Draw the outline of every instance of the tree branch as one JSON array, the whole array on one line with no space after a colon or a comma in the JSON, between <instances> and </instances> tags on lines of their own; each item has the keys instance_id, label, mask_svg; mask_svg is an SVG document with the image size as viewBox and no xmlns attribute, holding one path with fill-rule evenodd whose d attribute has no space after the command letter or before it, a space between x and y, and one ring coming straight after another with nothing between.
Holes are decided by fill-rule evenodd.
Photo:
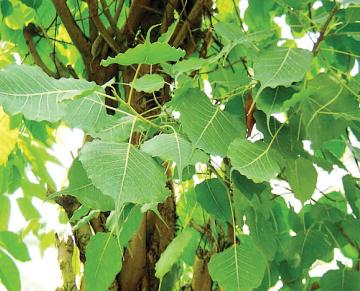
<instances>
[{"instance_id":1,"label":"tree branch","mask_svg":"<svg viewBox=\"0 0 360 291\"><path fill-rule=\"evenodd\" d=\"M23 35L30 53L31 54L36 65L40 67L46 74L54 78L58 78L60 77L58 73L50 70L43 61L37 51L36 46L32 39L33 35L36 35L36 28L34 24L31 23L29 24L23 28Z\"/></svg>"},{"instance_id":2,"label":"tree branch","mask_svg":"<svg viewBox=\"0 0 360 291\"><path fill-rule=\"evenodd\" d=\"M150 5L151 1L152 0L133 0L126 21L122 29L121 28L120 34L122 34L126 41L123 45L122 51L125 51L129 43L131 43L135 36L136 32L138 28L144 11L143 7Z\"/></svg>"},{"instance_id":3,"label":"tree branch","mask_svg":"<svg viewBox=\"0 0 360 291\"><path fill-rule=\"evenodd\" d=\"M100 34L108 44L114 52L119 53L120 51L120 47L115 41L112 36L108 31L100 19L99 15L98 14L98 4L97 0L87 0L87 2L89 9L89 13L91 18L98 30Z\"/></svg>"},{"instance_id":4,"label":"tree branch","mask_svg":"<svg viewBox=\"0 0 360 291\"><path fill-rule=\"evenodd\" d=\"M85 254L86 247L92 235L92 231L89 225L87 223L77 229L73 232L75 240L75 242L79 250L80 254L80 261L84 263L86 259ZM69 219L71 218L74 212L80 205L76 198L71 196L62 196L55 198L56 203L63 207Z\"/></svg>"},{"instance_id":5,"label":"tree branch","mask_svg":"<svg viewBox=\"0 0 360 291\"><path fill-rule=\"evenodd\" d=\"M198 18L201 13L204 4L204 0L197 0L194 5L189 15L179 30L173 42L172 43L174 47L178 47L184 40L187 34L187 33L191 27L192 22L193 22Z\"/></svg>"},{"instance_id":6,"label":"tree branch","mask_svg":"<svg viewBox=\"0 0 360 291\"><path fill-rule=\"evenodd\" d=\"M116 27L116 23L109 10L109 8L105 0L100 0L103 10L103 12L105 16L108 20L110 24L114 29L115 31Z\"/></svg>"},{"instance_id":7,"label":"tree branch","mask_svg":"<svg viewBox=\"0 0 360 291\"><path fill-rule=\"evenodd\" d=\"M191 287L192 285L192 290L199 291L211 291L212 289L212 280L209 273L208 268L208 261L209 261L208 257L203 255L198 251L195 260L193 267L193 275L192 282Z\"/></svg>"},{"instance_id":8,"label":"tree branch","mask_svg":"<svg viewBox=\"0 0 360 291\"><path fill-rule=\"evenodd\" d=\"M52 0L53 4L65 27L70 37L82 56L86 67L88 67L91 60L91 46L84 34L75 21L66 3L66 0Z\"/></svg>"},{"instance_id":9,"label":"tree branch","mask_svg":"<svg viewBox=\"0 0 360 291\"><path fill-rule=\"evenodd\" d=\"M312 51L313 55L316 55L318 52L319 47L322 41L323 41L328 29L330 23L332 19L335 15L339 8L339 7L336 3L334 7L331 11L329 15L321 29L320 34L314 46Z\"/></svg>"},{"instance_id":10,"label":"tree branch","mask_svg":"<svg viewBox=\"0 0 360 291\"><path fill-rule=\"evenodd\" d=\"M58 288L55 290L77 290L76 283L75 278L76 280L76 275L73 269L72 261L74 249L74 243L72 237L69 236L67 240L60 240L57 234L55 236L55 244L58 250L58 259L63 281L63 288Z\"/></svg>"}]
</instances>

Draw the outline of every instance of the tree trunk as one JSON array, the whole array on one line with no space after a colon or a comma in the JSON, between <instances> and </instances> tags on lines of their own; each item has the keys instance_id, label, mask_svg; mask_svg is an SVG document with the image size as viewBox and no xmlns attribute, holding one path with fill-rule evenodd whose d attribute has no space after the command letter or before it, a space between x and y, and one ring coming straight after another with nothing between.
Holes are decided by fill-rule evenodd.
<instances>
[{"instance_id":1,"label":"tree trunk","mask_svg":"<svg viewBox=\"0 0 360 291\"><path fill-rule=\"evenodd\" d=\"M180 17L170 41L171 45L185 49L187 57L196 51L203 35L200 30L203 16L209 13L213 1L205 0L190 0L186 1L178 0L133 0L122 28L116 26L119 14L110 15L109 11L100 9L98 0L86 0L90 16L88 20L89 36L84 32L75 20L73 13L65 0L52 0L58 16L65 27L73 43L80 53L85 66L87 79L100 85L104 84L114 77L125 83L131 83L135 75L135 66L121 67L115 64L105 68L100 65L102 60L142 43L149 29L153 27L151 34L151 41L156 41L159 36L167 30L174 20L176 10ZM150 211L145 214L139 230L133 237L124 253L122 269L111 289L120 289L124 291L141 290L158 290L159 281L155 276L155 265L161 254L175 237L176 227L176 206L171 171L167 169L168 187L171 194L164 203L158 205L158 210L162 218ZM71 66L66 66L58 60L59 66L65 70L53 72L43 63L33 43L33 39L36 35L37 27L29 25L23 32L30 52L36 62L47 74L56 78L72 76L78 77ZM80 259L84 264L86 246L91 236L98 231L106 231L105 224L107 214L101 214L101 218L96 218L73 233L75 242L80 251ZM169 85L156 94L157 102L153 101L153 95L133 91L131 105L139 114L155 107L157 103L163 104L170 100ZM80 205L78 201L72 197L61 197L57 201L65 210L69 218ZM157 66L142 65L138 77L147 73L159 70ZM101 11L105 14L111 24L108 28L104 26L99 16ZM139 144L140 135L136 133L130 138L133 144ZM198 289L198 283L194 283L198 290L209 290L211 282L206 279L206 283L202 289ZM105 101L108 106L115 108L118 104L110 99ZM125 86L125 99L127 99L130 91L129 86ZM117 9L121 12L123 1L119 1ZM208 32L204 38L205 48L209 37ZM113 91L108 87L105 92L110 95ZM107 114L114 114L113 110L107 108ZM200 54L205 58L204 45ZM167 83L171 82L169 77L165 76ZM156 112L151 110L152 116ZM91 140L91 136L86 139Z\"/></svg>"}]
</instances>

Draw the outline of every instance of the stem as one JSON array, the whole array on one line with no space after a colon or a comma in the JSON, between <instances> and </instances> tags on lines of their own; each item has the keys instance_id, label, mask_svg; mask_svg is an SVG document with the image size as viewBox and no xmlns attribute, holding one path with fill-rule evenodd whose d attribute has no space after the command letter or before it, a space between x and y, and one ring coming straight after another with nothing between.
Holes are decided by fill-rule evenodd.
<instances>
[{"instance_id":1,"label":"stem","mask_svg":"<svg viewBox=\"0 0 360 291\"><path fill-rule=\"evenodd\" d=\"M130 107L131 106L131 102L133 93L135 80L136 80L140 70L141 66L141 64L139 64L137 68L133 79L131 83L131 89L130 87L129 97L127 103Z\"/></svg>"},{"instance_id":2,"label":"stem","mask_svg":"<svg viewBox=\"0 0 360 291\"><path fill-rule=\"evenodd\" d=\"M312 52L314 56L318 53L318 49L321 43L324 39L325 35L326 34L330 23L332 19L338 10L339 9L338 5L335 4L334 8L331 11L329 15L321 29L319 37L316 42L313 48Z\"/></svg>"}]
</instances>

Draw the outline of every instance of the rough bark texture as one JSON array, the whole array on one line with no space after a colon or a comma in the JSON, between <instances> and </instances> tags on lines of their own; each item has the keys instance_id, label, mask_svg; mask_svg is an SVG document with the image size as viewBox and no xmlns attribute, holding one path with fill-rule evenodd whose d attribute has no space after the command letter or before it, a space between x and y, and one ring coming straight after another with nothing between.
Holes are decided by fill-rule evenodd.
<instances>
[{"instance_id":1,"label":"rough bark texture","mask_svg":"<svg viewBox=\"0 0 360 291\"><path fill-rule=\"evenodd\" d=\"M58 249L58 259L61 273L62 273L63 282L63 286L61 288L57 288L57 291L64 291L77 290L75 281L76 277L75 271L73 269L72 259L74 251L74 243L72 237L68 237L67 240L61 240L56 234L55 242Z\"/></svg>"}]
</instances>

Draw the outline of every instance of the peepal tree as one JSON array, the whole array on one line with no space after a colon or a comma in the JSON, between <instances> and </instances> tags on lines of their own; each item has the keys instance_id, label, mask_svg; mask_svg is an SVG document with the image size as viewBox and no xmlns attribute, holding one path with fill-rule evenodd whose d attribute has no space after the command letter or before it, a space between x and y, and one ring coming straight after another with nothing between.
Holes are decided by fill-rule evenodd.
<instances>
[{"instance_id":1,"label":"peepal tree","mask_svg":"<svg viewBox=\"0 0 360 291\"><path fill-rule=\"evenodd\" d=\"M16 263L31 260L26 243L30 233L38 239L41 252L54 244L59 250L58 258L63 283L58 290L124 290L263 291L280 284L282 290L360 290L360 221L359 149L360 127L360 80L358 72L360 57L360 1L348 0L255 0L239 1L221 0L1 0L0 6L0 283L11 291L21 290L22 283ZM74 156L66 180L59 188L49 173L49 162L61 166L52 150L58 127L80 128L85 135L82 147ZM46 219L32 203L37 199L58 205L60 222L71 224L72 235L66 239L57 229L46 228ZM319 189L319 173L329 172L340 167L345 174L342 178L343 188ZM317 261L333 261L335 248L352 263L336 262L338 269L325 272L321 278L310 276ZM9 228L10 213L16 203L24 217L27 226L16 232ZM284 185L280 194L274 194L273 184ZM283 29L289 29L292 37L284 39ZM311 42L305 50L303 38ZM294 211L294 202L303 206Z\"/></svg>"}]
</instances>

